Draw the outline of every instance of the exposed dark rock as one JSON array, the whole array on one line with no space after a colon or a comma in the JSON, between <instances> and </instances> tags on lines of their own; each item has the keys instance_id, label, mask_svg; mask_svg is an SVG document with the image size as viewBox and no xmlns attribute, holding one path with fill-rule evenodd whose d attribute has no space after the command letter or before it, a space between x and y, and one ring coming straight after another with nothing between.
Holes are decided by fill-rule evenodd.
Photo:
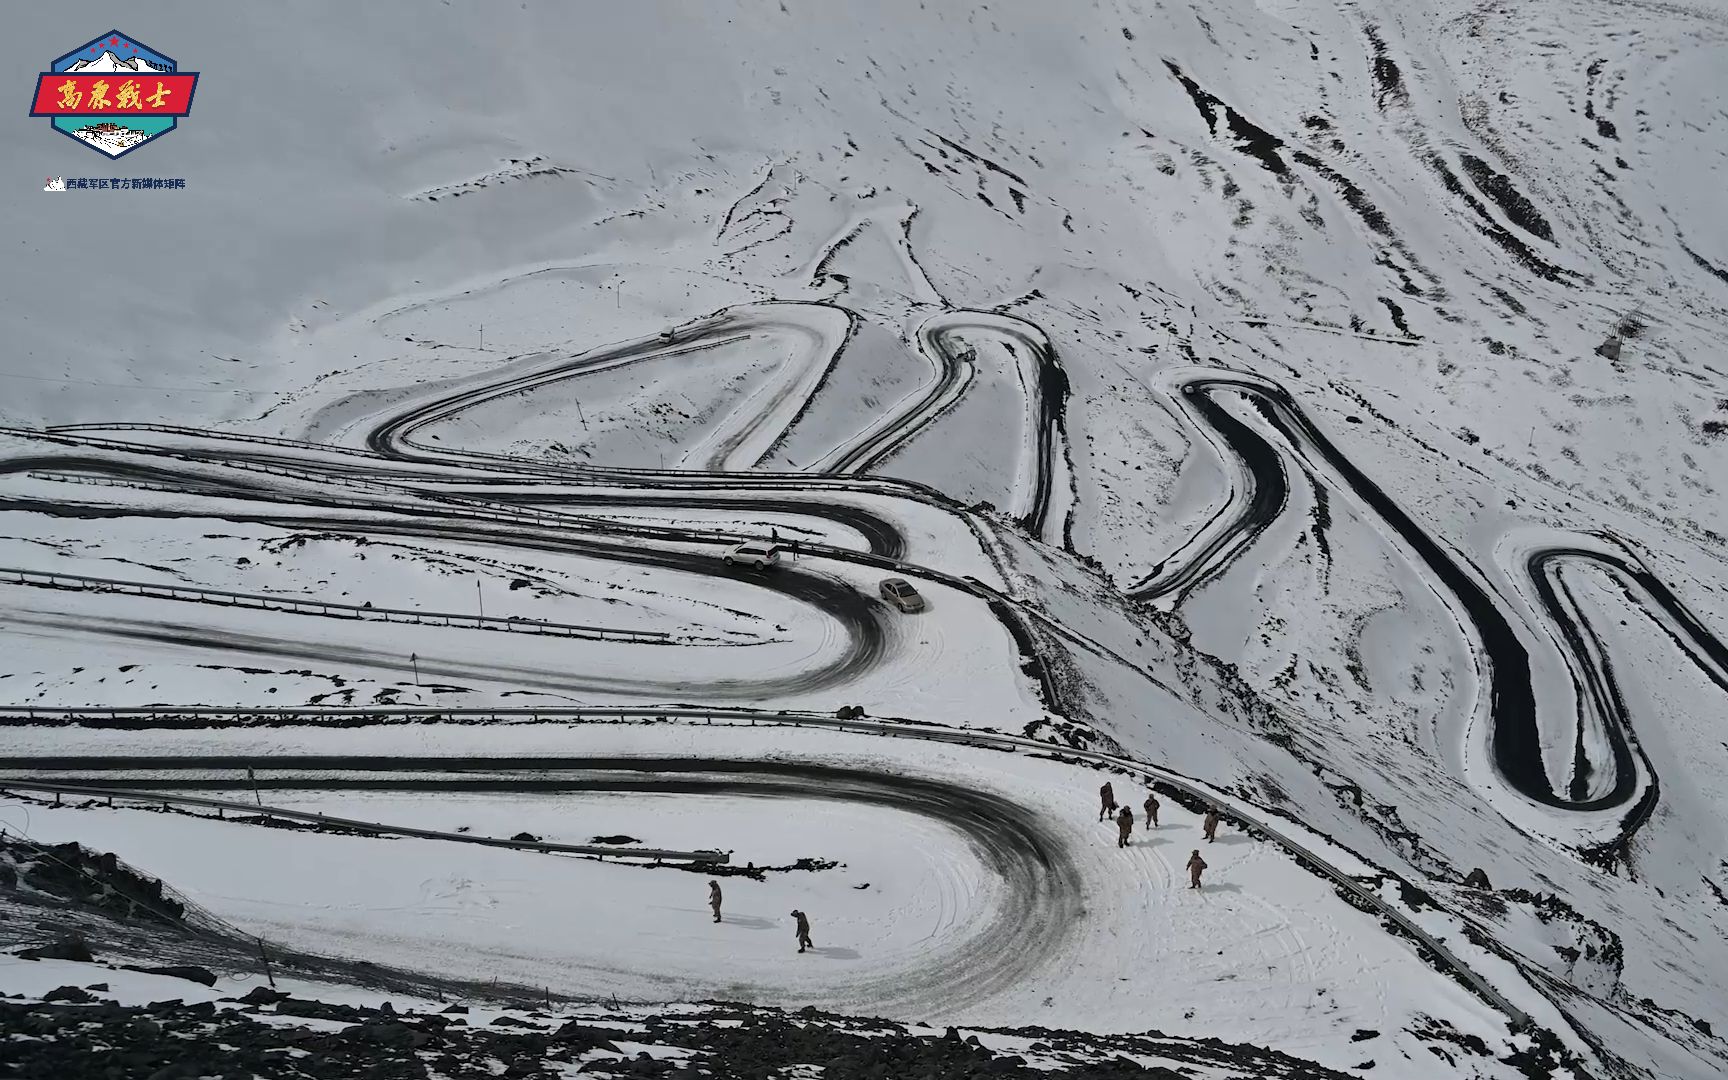
<instances>
[{"instance_id":1,"label":"exposed dark rock","mask_svg":"<svg viewBox=\"0 0 1728 1080\"><path fill-rule=\"evenodd\" d=\"M128 920L178 924L185 910L179 902L164 895L161 881L138 874L119 862L112 853L95 853L73 842L45 848L0 837L0 865L9 866L17 886Z\"/></svg>"},{"instance_id":2,"label":"exposed dark rock","mask_svg":"<svg viewBox=\"0 0 1728 1080\"><path fill-rule=\"evenodd\" d=\"M87 942L77 935L68 935L50 944L22 950L16 955L23 959L32 960L62 960L91 963L94 957Z\"/></svg>"},{"instance_id":3,"label":"exposed dark rock","mask_svg":"<svg viewBox=\"0 0 1728 1080\"><path fill-rule=\"evenodd\" d=\"M184 979L202 984L207 987L212 987L216 984L217 976L205 968L189 965L164 966L160 967L148 967L137 965L122 965L125 969L150 974Z\"/></svg>"},{"instance_id":4,"label":"exposed dark rock","mask_svg":"<svg viewBox=\"0 0 1728 1080\"><path fill-rule=\"evenodd\" d=\"M572 1047L582 1052L598 1049L618 1052L613 1042L613 1033L585 1025L577 1021L567 1021L551 1036L556 1042Z\"/></svg>"},{"instance_id":5,"label":"exposed dark rock","mask_svg":"<svg viewBox=\"0 0 1728 1080\"><path fill-rule=\"evenodd\" d=\"M8 1055L0 1075L75 1080L118 1077L169 1080L211 1077L294 1076L303 1080L422 1080L427 1076L499 1076L539 1080L571 1075L584 1057L596 1051L615 1053L618 1039L681 1050L681 1054L656 1060L648 1054L602 1061L604 1076L641 1077L704 1075L720 1080L785 1075L790 1065L821 1065L825 1080L888 1080L901 1077L1046 1079L1050 1074L1034 1068L1019 1054L995 1054L976 1037L951 1030L942 1038L913 1035L900 1024L805 1010L793 1015L745 1006L717 1006L688 1016L648 1017L628 1033L572 1019L553 1032L462 1027L436 1018L289 998L277 1003L276 1014L350 1021L354 1025L337 1033L261 1021L243 1012L203 1003L160 1002L143 1009L112 1004L0 1003L0 1040ZM1276 1080L1342 1080L1343 1074L1271 1051L1208 1040L1171 1039L1155 1033L1106 1037L1025 1028L1008 1034L1037 1038L1038 1053L1053 1053L1073 1065L1060 1074L1066 1080L1178 1080L1186 1074L1168 1067L1138 1065L1125 1054L1162 1058L1190 1072L1220 1070ZM88 1038L91 1022L102 1024L100 1044ZM292 1059L283 1052L291 1048L305 1051Z\"/></svg>"},{"instance_id":6,"label":"exposed dark rock","mask_svg":"<svg viewBox=\"0 0 1728 1080\"><path fill-rule=\"evenodd\" d=\"M1165 66L1184 88L1211 131L1216 136L1221 119L1234 141L1235 148L1259 161L1268 172L1278 176L1286 176L1290 169L1277 151L1284 145L1282 140L1250 121L1227 103L1206 90L1174 63L1166 60Z\"/></svg>"},{"instance_id":7,"label":"exposed dark rock","mask_svg":"<svg viewBox=\"0 0 1728 1080\"><path fill-rule=\"evenodd\" d=\"M1475 186L1497 204L1509 219L1522 230L1546 241L1553 242L1553 230L1532 202L1515 187L1509 177L1497 171L1481 158L1465 153L1458 157L1466 174Z\"/></svg>"},{"instance_id":8,"label":"exposed dark rock","mask_svg":"<svg viewBox=\"0 0 1728 1080\"><path fill-rule=\"evenodd\" d=\"M278 1001L275 1012L280 1015L353 1022L361 1020L364 1015L361 1010L350 1006L296 998Z\"/></svg>"},{"instance_id":9,"label":"exposed dark rock","mask_svg":"<svg viewBox=\"0 0 1728 1080\"><path fill-rule=\"evenodd\" d=\"M348 1040L401 1049L418 1049L432 1042L434 1038L430 1034L399 1022L369 1022L357 1025L342 1033Z\"/></svg>"}]
</instances>

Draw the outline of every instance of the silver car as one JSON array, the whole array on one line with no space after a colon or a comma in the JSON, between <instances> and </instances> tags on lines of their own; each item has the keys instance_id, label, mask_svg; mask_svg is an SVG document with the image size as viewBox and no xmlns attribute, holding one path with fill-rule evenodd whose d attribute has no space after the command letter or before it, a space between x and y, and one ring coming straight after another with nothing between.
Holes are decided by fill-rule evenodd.
<instances>
[{"instance_id":1,"label":"silver car","mask_svg":"<svg viewBox=\"0 0 1728 1080\"><path fill-rule=\"evenodd\" d=\"M924 599L908 581L898 578L890 578L882 581L880 585L880 592L883 598L903 612L912 613L923 611L926 606Z\"/></svg>"}]
</instances>

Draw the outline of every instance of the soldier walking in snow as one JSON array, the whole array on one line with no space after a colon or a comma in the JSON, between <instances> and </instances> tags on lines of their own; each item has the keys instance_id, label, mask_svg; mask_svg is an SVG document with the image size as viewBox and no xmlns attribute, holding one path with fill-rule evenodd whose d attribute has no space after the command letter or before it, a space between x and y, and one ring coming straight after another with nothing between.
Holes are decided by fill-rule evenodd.
<instances>
[{"instance_id":1,"label":"soldier walking in snow","mask_svg":"<svg viewBox=\"0 0 1728 1080\"><path fill-rule=\"evenodd\" d=\"M1117 806L1112 785L1108 780L1101 786L1100 791L1101 806L1098 820L1102 821L1115 812Z\"/></svg>"},{"instance_id":2,"label":"soldier walking in snow","mask_svg":"<svg viewBox=\"0 0 1728 1080\"><path fill-rule=\"evenodd\" d=\"M796 920L795 933L799 947L798 952L803 953L808 949L814 948L810 935L810 925L807 915L799 909L793 909L790 914Z\"/></svg>"},{"instance_id":3,"label":"soldier walking in snow","mask_svg":"<svg viewBox=\"0 0 1728 1080\"><path fill-rule=\"evenodd\" d=\"M1201 874L1207 868L1207 864L1201 857L1198 849L1194 849L1186 865L1191 880L1190 889L1201 889Z\"/></svg>"},{"instance_id":4,"label":"soldier walking in snow","mask_svg":"<svg viewBox=\"0 0 1728 1080\"><path fill-rule=\"evenodd\" d=\"M1207 842L1214 842L1217 829L1221 819L1219 813L1214 809L1209 809L1203 819L1203 834Z\"/></svg>"},{"instance_id":5,"label":"soldier walking in snow","mask_svg":"<svg viewBox=\"0 0 1728 1080\"><path fill-rule=\"evenodd\" d=\"M1130 807L1122 806L1117 817L1117 822L1119 830L1119 847L1129 847L1129 839L1131 835L1133 823L1133 815Z\"/></svg>"},{"instance_id":6,"label":"soldier walking in snow","mask_svg":"<svg viewBox=\"0 0 1728 1080\"><path fill-rule=\"evenodd\" d=\"M709 888L709 904L713 913L713 922L721 923L722 890L717 881L712 879L708 882Z\"/></svg>"},{"instance_id":7,"label":"soldier walking in snow","mask_svg":"<svg viewBox=\"0 0 1728 1080\"><path fill-rule=\"evenodd\" d=\"M1149 791L1148 795L1144 803L1144 809L1146 816L1147 830L1158 826L1158 816L1160 804L1156 797L1155 793Z\"/></svg>"}]
</instances>

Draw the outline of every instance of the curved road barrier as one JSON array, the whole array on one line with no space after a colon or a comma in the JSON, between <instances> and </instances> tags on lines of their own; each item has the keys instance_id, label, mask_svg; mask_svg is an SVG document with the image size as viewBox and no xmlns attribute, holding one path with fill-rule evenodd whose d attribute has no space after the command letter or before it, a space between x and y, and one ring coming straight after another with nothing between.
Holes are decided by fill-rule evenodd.
<instances>
[{"instance_id":1,"label":"curved road barrier","mask_svg":"<svg viewBox=\"0 0 1728 1080\"><path fill-rule=\"evenodd\" d=\"M664 644L679 642L668 633L539 621L352 605L194 587L112 579L0 567L0 583L65 590L116 593L134 596L366 621L408 623L562 637Z\"/></svg>"},{"instance_id":2,"label":"curved road barrier","mask_svg":"<svg viewBox=\"0 0 1728 1080\"><path fill-rule=\"evenodd\" d=\"M249 803L94 784L43 783L38 781L0 777L0 792L25 791L54 794L75 794L169 805L194 806L339 827L369 834L399 836L460 842L492 847L619 858L644 859L656 862L687 862L699 864L725 864L730 858L726 852L707 850L685 851L602 845L580 845L518 840L390 825Z\"/></svg>"}]
</instances>

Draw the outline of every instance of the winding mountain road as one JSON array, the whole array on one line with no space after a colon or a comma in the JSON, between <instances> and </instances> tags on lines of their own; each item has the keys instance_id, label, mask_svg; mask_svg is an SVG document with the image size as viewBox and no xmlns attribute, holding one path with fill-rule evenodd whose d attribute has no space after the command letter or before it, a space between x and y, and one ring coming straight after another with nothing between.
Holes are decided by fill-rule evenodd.
<instances>
[{"instance_id":1,"label":"winding mountain road","mask_svg":"<svg viewBox=\"0 0 1728 1080\"><path fill-rule=\"evenodd\" d=\"M1554 706L1537 702L1527 630L1479 567L1419 523L1324 434L1285 388L1263 376L1192 368L1169 376L1167 386L1194 423L1233 458L1237 489L1189 539L1129 590L1129 594L1170 608L1246 553L1255 538L1285 512L1292 475L1305 474L1314 483L1330 482L1381 522L1456 615L1460 631L1469 639L1482 689L1477 708L1486 721L1494 772L1518 795L1546 807L1581 813L1614 813L1617 833L1604 847L1619 847L1652 814L1661 790L1653 764L1638 746L1603 646L1578 611L1557 572L1565 564L1591 563L1616 572L1638 587L1644 600L1634 600L1717 685L1728 689L1728 649L1648 570L1598 544L1543 547L1524 552L1522 570L1532 584L1553 635L1564 644L1577 696L1577 709L1569 711L1574 759L1567 775L1557 781L1544 761L1543 713ZM1241 395L1282 443L1280 448L1218 403L1219 393ZM1599 741L1585 738L1591 726L1603 733ZM1595 756L1598 743L1608 751L1605 761Z\"/></svg>"}]
</instances>

